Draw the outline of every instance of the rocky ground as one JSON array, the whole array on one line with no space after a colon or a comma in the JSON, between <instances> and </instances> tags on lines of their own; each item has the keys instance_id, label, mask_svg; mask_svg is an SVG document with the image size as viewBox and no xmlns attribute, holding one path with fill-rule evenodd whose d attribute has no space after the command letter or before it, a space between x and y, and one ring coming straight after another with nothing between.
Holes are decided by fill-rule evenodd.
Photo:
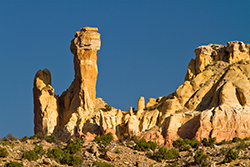
<instances>
[{"instance_id":1,"label":"rocky ground","mask_svg":"<svg viewBox=\"0 0 250 167\"><path fill-rule=\"evenodd\" d=\"M110 145L105 146L102 144L98 144L92 140L91 142L85 141L81 142L81 150L74 155L83 159L83 163L77 166L109 166L113 165L116 166L133 166L142 167L151 166L155 167L174 166L202 166L202 164L195 163L195 155L198 150L203 150L204 154L207 155L207 166L250 166L250 147L249 145L250 141L245 141L240 143L240 141L229 144L219 145L219 146L214 144L209 147L205 147L200 145L195 148L190 148L189 150L183 151L183 147L177 149L179 152L179 157L169 160L164 160L161 162L156 161L153 155L153 151L139 151L135 149L136 142L130 139L131 140L124 140L123 142L117 141L112 141ZM6 166L8 162L14 161L18 162L22 162L24 166L68 166L70 165L58 163L54 158L49 158L47 154L40 155L37 161L30 161L22 157L23 153L26 151L33 150L36 145L42 145L44 150L52 149L56 147L65 148L67 143L57 141L51 142L47 142L46 139L40 138L35 137L34 139L20 140L11 140L6 138L0 142L0 148L6 148L9 154L7 157L0 157L0 166ZM237 159L229 163L223 163L226 154L233 146L238 155ZM100 164L100 162L104 162L108 164ZM159 149L158 145L155 151ZM96 163L99 162L99 165ZM149 155L151 152L151 156ZM1 156L1 150L0 153Z\"/></svg>"}]
</instances>

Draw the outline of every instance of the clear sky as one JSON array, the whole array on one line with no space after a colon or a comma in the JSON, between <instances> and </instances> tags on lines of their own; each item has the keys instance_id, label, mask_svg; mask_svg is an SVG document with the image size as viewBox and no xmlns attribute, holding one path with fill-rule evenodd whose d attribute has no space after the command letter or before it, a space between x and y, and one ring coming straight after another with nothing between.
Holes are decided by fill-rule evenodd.
<instances>
[{"instance_id":1,"label":"clear sky","mask_svg":"<svg viewBox=\"0 0 250 167\"><path fill-rule=\"evenodd\" d=\"M239 40L250 44L250 1L224 0L180 0L176 1L144 0L130 0L70 1L53 1L35 0L25 1L1 0L0 5L0 75L1 79L0 86L0 138L10 133L18 137L29 136L33 135L33 94L32 90L35 73L40 69L48 68L52 75L52 84L56 94L60 94L67 89L73 80L74 75L73 64L73 56L69 50L70 42L74 37L75 32L86 26L98 27L101 34L101 49L98 53L98 65L99 71L97 85L97 96L102 98L109 104L124 111L128 110L130 106L137 108L137 102L140 96L144 96L146 100L151 97L165 96L174 92L177 87L183 83L189 61L195 57L194 49L201 45L206 45L210 43L225 44L229 41Z\"/></svg>"}]
</instances>

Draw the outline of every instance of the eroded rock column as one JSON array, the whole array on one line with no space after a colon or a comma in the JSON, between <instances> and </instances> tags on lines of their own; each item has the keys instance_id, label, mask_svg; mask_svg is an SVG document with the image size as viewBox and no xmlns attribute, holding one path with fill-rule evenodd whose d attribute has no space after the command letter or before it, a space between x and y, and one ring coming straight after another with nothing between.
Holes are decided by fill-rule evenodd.
<instances>
[{"instance_id":1,"label":"eroded rock column","mask_svg":"<svg viewBox=\"0 0 250 167\"><path fill-rule=\"evenodd\" d=\"M51 75L48 69L44 69L43 71L39 70L36 74L34 81L33 93L34 95L34 125L35 125L34 129L34 133L42 132L49 135L52 134L58 122L57 100L57 98L54 93L54 90L51 85Z\"/></svg>"},{"instance_id":2,"label":"eroded rock column","mask_svg":"<svg viewBox=\"0 0 250 167\"><path fill-rule=\"evenodd\" d=\"M86 111L92 112L94 107L94 103L96 96L96 84L98 72L97 65L97 52L100 48L101 43L100 40L100 35L101 34L97 33L98 28L86 27L82 28L80 32L76 32L75 38L71 42L70 50L74 55L74 68L75 72L74 89L74 97L72 103L75 105L70 107L76 109L80 107Z\"/></svg>"}]
</instances>

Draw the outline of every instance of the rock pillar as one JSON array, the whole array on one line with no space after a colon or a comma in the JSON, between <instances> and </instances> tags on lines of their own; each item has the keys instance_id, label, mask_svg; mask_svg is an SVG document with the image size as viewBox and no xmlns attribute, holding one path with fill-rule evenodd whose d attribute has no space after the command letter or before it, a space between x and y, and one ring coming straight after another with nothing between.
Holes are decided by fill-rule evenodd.
<instances>
[{"instance_id":1,"label":"rock pillar","mask_svg":"<svg viewBox=\"0 0 250 167\"><path fill-rule=\"evenodd\" d=\"M34 125L35 125L34 129L34 133L42 132L49 135L52 134L58 122L57 100L57 98L54 93L54 89L51 86L51 75L48 69L44 69L43 71L41 70L38 71L35 76L34 83L33 91L34 97Z\"/></svg>"},{"instance_id":2,"label":"rock pillar","mask_svg":"<svg viewBox=\"0 0 250 167\"><path fill-rule=\"evenodd\" d=\"M97 65L97 52L100 48L101 43L100 40L100 35L101 34L97 33L98 28L87 27L83 28L82 27L80 32L76 32L75 37L71 42L70 50L74 55L74 68L75 72L74 89L74 96L73 100L74 106L73 110L76 108L80 107L87 111L93 111L94 106L93 106L96 96L96 84L98 72Z\"/></svg>"}]
</instances>

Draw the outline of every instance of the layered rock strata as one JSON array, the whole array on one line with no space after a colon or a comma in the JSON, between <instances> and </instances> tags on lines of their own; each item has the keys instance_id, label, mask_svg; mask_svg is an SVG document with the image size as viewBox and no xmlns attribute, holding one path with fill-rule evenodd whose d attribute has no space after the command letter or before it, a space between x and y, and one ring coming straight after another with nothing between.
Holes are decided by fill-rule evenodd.
<instances>
[{"instance_id":1,"label":"layered rock strata","mask_svg":"<svg viewBox=\"0 0 250 167\"><path fill-rule=\"evenodd\" d=\"M80 136L84 139L91 140L98 134L112 132L117 140L116 134L122 134L127 133L155 141L159 144L171 146L171 141L179 137L186 138L196 138L200 140L203 138L216 137L218 141L225 139L228 140L234 137L242 137L250 136L250 120L249 116L250 108L250 63L249 56L250 45L237 41L229 42L225 45L210 44L206 46L201 46L195 49L196 58L191 60L188 66L188 70L185 77L185 82L177 88L175 92L167 96L155 98L150 98L146 105L144 97L139 97L137 111L130 107L129 111L123 111L112 107L110 110L105 107L106 103L100 98L96 98L96 83L98 71L96 62L97 60L97 52L100 48L100 35L97 28L85 27L81 31L76 33L75 37L71 42L70 49L74 56L74 61L75 77L70 87L60 96L56 96L51 85L51 78L50 73L47 69L38 71L35 77L33 90L34 94L35 133L42 132L46 134L51 134L61 138L66 139L72 136Z\"/></svg>"}]
</instances>

